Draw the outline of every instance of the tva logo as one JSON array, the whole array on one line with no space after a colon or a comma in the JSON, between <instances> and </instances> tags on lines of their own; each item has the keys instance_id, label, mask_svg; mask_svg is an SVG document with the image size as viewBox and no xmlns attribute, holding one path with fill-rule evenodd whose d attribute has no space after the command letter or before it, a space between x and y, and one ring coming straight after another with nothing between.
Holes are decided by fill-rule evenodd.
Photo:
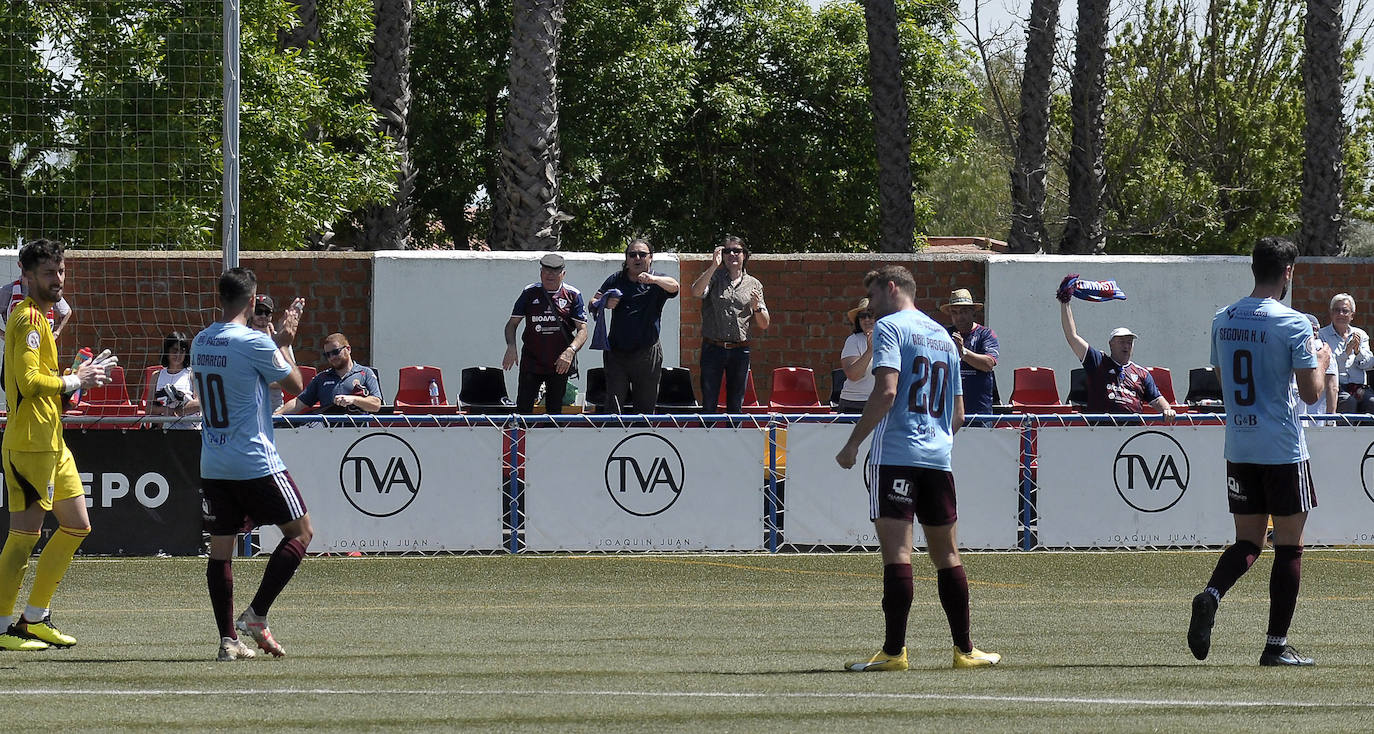
<instances>
[{"instance_id":1,"label":"tva logo","mask_svg":"<svg viewBox=\"0 0 1374 734\"><path fill-rule=\"evenodd\" d=\"M1122 499L1133 508L1143 512L1159 512L1169 509L1182 498L1188 487L1190 476L1190 469L1188 457L1182 446L1170 436L1160 431L1144 431L1133 436L1121 445L1116 454L1113 467L1115 486Z\"/></svg>"},{"instance_id":2,"label":"tva logo","mask_svg":"<svg viewBox=\"0 0 1374 734\"><path fill-rule=\"evenodd\" d=\"M679 451L666 439L653 433L638 433L625 438L612 449L605 463L605 485L613 501L626 512L638 516L652 516L666 511L680 497L685 481L685 466Z\"/></svg>"},{"instance_id":3,"label":"tva logo","mask_svg":"<svg viewBox=\"0 0 1374 734\"><path fill-rule=\"evenodd\" d=\"M1363 488L1367 496L1372 501L1374 501L1374 443L1371 443L1366 449L1361 461L1360 474Z\"/></svg>"},{"instance_id":4,"label":"tva logo","mask_svg":"<svg viewBox=\"0 0 1374 734\"><path fill-rule=\"evenodd\" d=\"M340 487L345 498L359 511L372 517L387 517L401 512L417 497L421 484L421 464L417 454L404 440L392 434L376 433L362 437L348 448L340 463L339 477Z\"/></svg>"}]
</instances>

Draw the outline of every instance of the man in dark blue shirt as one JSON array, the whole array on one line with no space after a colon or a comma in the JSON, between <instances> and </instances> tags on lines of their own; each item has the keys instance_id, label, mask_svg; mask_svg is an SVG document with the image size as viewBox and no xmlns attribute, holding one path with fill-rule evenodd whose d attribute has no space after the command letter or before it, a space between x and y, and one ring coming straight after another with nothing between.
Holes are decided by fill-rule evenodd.
<instances>
[{"instance_id":1,"label":"man in dark blue shirt","mask_svg":"<svg viewBox=\"0 0 1374 734\"><path fill-rule=\"evenodd\" d=\"M378 379L375 370L352 361L350 343L342 333L334 333L325 338L322 351L331 368L318 373L298 396L286 402L278 412L284 414L315 412L337 412L341 411L374 413L380 410L383 402Z\"/></svg>"},{"instance_id":2,"label":"man in dark blue shirt","mask_svg":"<svg viewBox=\"0 0 1374 734\"><path fill-rule=\"evenodd\" d=\"M662 310L668 299L677 297L681 285L673 277L652 271L652 248L646 239L637 238L630 241L625 254L626 260L623 269L607 278L593 298L593 302L599 301L603 294L615 288L623 295L608 299L603 306L613 312L608 335L609 347L603 354L608 402L613 413L623 413L632 404L634 412L647 414L655 411L662 358L662 352L659 338Z\"/></svg>"},{"instance_id":3,"label":"man in dark blue shirt","mask_svg":"<svg viewBox=\"0 0 1374 734\"><path fill-rule=\"evenodd\" d=\"M983 307L982 302L975 302L967 289L956 289L951 294L950 302L941 307L942 311L951 318L953 327L950 336L960 355L960 369L966 414L972 415L989 414L993 412L994 395L997 391L994 371L999 355L999 339L992 329L973 321L977 310Z\"/></svg>"}]
</instances>

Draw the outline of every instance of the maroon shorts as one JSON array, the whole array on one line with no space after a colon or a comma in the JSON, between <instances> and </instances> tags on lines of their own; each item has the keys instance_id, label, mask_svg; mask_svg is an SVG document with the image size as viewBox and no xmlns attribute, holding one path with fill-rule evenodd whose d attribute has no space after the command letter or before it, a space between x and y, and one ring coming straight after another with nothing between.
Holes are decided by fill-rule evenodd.
<instances>
[{"instance_id":1,"label":"maroon shorts","mask_svg":"<svg viewBox=\"0 0 1374 734\"><path fill-rule=\"evenodd\" d=\"M920 467L885 465L878 465L876 482L870 488L870 519L889 518L911 521L915 518L921 525L940 526L953 524L957 519L955 487L953 476L949 471Z\"/></svg>"},{"instance_id":2,"label":"maroon shorts","mask_svg":"<svg viewBox=\"0 0 1374 734\"><path fill-rule=\"evenodd\" d=\"M1247 463L1235 463L1227 461L1227 481L1229 509L1232 514L1264 514L1278 516L1287 516L1311 510L1317 506L1317 502L1308 460L1292 464L1270 465Z\"/></svg>"},{"instance_id":3,"label":"maroon shorts","mask_svg":"<svg viewBox=\"0 0 1374 734\"><path fill-rule=\"evenodd\" d=\"M212 535L235 535L263 525L281 525L303 517L307 511L303 498L288 472L282 471L273 474L248 480L202 479L203 514L206 530Z\"/></svg>"}]
</instances>

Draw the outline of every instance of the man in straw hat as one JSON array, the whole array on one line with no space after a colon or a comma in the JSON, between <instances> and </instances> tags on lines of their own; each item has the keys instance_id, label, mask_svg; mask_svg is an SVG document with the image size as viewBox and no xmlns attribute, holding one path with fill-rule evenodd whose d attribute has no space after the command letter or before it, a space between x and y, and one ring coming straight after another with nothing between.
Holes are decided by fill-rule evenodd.
<instances>
[{"instance_id":1,"label":"man in straw hat","mask_svg":"<svg viewBox=\"0 0 1374 734\"><path fill-rule=\"evenodd\" d=\"M975 313L984 306L982 302L975 302L969 290L960 288L952 291L949 302L939 307L952 321L951 338L960 356L960 368L966 414L991 414L997 389L994 369L997 364L999 351L998 337L992 329L974 321Z\"/></svg>"}]
</instances>

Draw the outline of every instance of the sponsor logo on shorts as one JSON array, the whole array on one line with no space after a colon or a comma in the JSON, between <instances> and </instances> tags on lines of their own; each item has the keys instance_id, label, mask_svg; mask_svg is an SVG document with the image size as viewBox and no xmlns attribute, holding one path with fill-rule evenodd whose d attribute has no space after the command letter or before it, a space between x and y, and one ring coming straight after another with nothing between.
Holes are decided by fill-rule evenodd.
<instances>
[{"instance_id":1,"label":"sponsor logo on shorts","mask_svg":"<svg viewBox=\"0 0 1374 734\"><path fill-rule=\"evenodd\" d=\"M1125 441L1117 451L1113 466L1113 477L1118 494L1130 507L1143 512L1162 512L1175 505L1187 491L1190 478L1190 466L1187 453L1178 442L1166 433L1152 430L1138 433Z\"/></svg>"},{"instance_id":2,"label":"sponsor logo on shorts","mask_svg":"<svg viewBox=\"0 0 1374 734\"><path fill-rule=\"evenodd\" d=\"M606 487L613 501L625 512L638 516L653 516L663 512L673 505L680 496L685 485L685 465L679 452L668 439L653 433L637 433L624 439L613 448L605 463L604 475Z\"/></svg>"},{"instance_id":3,"label":"sponsor logo on shorts","mask_svg":"<svg viewBox=\"0 0 1374 734\"><path fill-rule=\"evenodd\" d=\"M415 500L421 487L422 467L417 453L405 440L391 433L373 433L359 439L348 448L340 463L339 476L340 488L347 501L363 514L375 517L388 517L402 512Z\"/></svg>"}]
</instances>

